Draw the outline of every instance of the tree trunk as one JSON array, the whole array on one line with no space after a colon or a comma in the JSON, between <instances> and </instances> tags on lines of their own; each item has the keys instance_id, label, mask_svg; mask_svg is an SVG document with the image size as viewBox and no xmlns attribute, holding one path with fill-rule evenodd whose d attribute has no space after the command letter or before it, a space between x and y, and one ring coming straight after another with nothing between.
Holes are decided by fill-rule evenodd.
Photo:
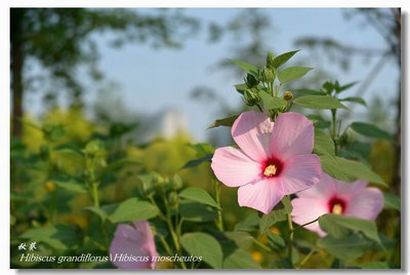
<instances>
[{"instance_id":1,"label":"tree trunk","mask_svg":"<svg viewBox=\"0 0 410 275\"><path fill-rule=\"evenodd\" d=\"M23 105L24 89L23 78L24 58L23 45L21 37L22 29L22 22L24 13L24 9L14 8L11 11L11 31L10 29L11 37L11 71L12 83L11 87L12 91L12 129L13 137L17 138L21 137L22 131L22 124L21 120L24 114Z\"/></svg>"}]
</instances>

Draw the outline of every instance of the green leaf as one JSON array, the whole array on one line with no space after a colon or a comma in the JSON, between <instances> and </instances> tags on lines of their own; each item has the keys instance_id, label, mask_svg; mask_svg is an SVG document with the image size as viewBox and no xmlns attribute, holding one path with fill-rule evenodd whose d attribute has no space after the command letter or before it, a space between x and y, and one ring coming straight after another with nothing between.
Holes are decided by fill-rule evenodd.
<instances>
[{"instance_id":1,"label":"green leaf","mask_svg":"<svg viewBox=\"0 0 410 275\"><path fill-rule=\"evenodd\" d=\"M114 223L129 222L140 220L145 220L153 218L157 216L159 212L158 208L150 203L145 201L141 201L136 198L132 198L125 201L118 205L118 206L110 216L109 214L109 220Z\"/></svg>"},{"instance_id":2,"label":"green leaf","mask_svg":"<svg viewBox=\"0 0 410 275\"><path fill-rule=\"evenodd\" d=\"M203 261L210 265L211 267L216 268L222 268L223 253L220 245L216 239L212 236L205 233L201 233L188 233L184 234L181 238L181 245L190 255L195 256L202 257Z\"/></svg>"},{"instance_id":3,"label":"green leaf","mask_svg":"<svg viewBox=\"0 0 410 275\"><path fill-rule=\"evenodd\" d=\"M384 195L384 208L387 209L394 209L400 211L401 209L401 202L399 197L394 194L385 192Z\"/></svg>"},{"instance_id":4,"label":"green leaf","mask_svg":"<svg viewBox=\"0 0 410 275\"><path fill-rule=\"evenodd\" d=\"M285 63L299 51L300 50L294 50L296 51L291 51L283 53L275 57L274 58L272 62L272 66L275 68L277 68L284 64Z\"/></svg>"},{"instance_id":5,"label":"green leaf","mask_svg":"<svg viewBox=\"0 0 410 275\"><path fill-rule=\"evenodd\" d=\"M315 109L334 109L347 108L336 98L331 96L321 95L307 95L305 96L297 97L294 101L294 103L306 108Z\"/></svg>"},{"instance_id":6,"label":"green leaf","mask_svg":"<svg viewBox=\"0 0 410 275\"><path fill-rule=\"evenodd\" d=\"M370 168L361 162L346 159L338 157L334 157L327 155L320 156L320 159L322 168L327 174L340 180L349 182L357 179L367 180L368 181L383 187L388 187L387 185L381 177L370 169Z\"/></svg>"},{"instance_id":7,"label":"green leaf","mask_svg":"<svg viewBox=\"0 0 410 275\"><path fill-rule=\"evenodd\" d=\"M68 191L73 192L85 194L88 192L85 186L85 183L79 183L73 180L69 181L54 181L55 184L59 187Z\"/></svg>"},{"instance_id":8,"label":"green leaf","mask_svg":"<svg viewBox=\"0 0 410 275\"><path fill-rule=\"evenodd\" d=\"M354 217L346 216L331 214L326 214L318 218L320 227L330 235L338 238L342 237L347 234L340 229L347 229L356 232L360 232L364 234L367 238L381 245L381 241L379 237L376 225L374 221L367 220Z\"/></svg>"},{"instance_id":9,"label":"green leaf","mask_svg":"<svg viewBox=\"0 0 410 275\"><path fill-rule=\"evenodd\" d=\"M238 223L235 225L234 230L237 231L245 231L250 232L255 231L260 221L260 219L257 213L255 212L253 212L247 216Z\"/></svg>"},{"instance_id":10,"label":"green leaf","mask_svg":"<svg viewBox=\"0 0 410 275\"><path fill-rule=\"evenodd\" d=\"M224 232L224 234L228 239L233 241L239 247L245 249L249 249L255 240L249 233L241 231L234 231L232 232Z\"/></svg>"},{"instance_id":11,"label":"green leaf","mask_svg":"<svg viewBox=\"0 0 410 275\"><path fill-rule=\"evenodd\" d=\"M243 94L246 89L247 89L247 85L245 84L237 84L233 86L235 87L235 88L238 93Z\"/></svg>"},{"instance_id":12,"label":"green leaf","mask_svg":"<svg viewBox=\"0 0 410 275\"><path fill-rule=\"evenodd\" d=\"M354 81L356 82L353 82L346 84L342 86L337 87L336 92L339 93L341 92L349 89L358 83L358 81Z\"/></svg>"},{"instance_id":13,"label":"green leaf","mask_svg":"<svg viewBox=\"0 0 410 275\"><path fill-rule=\"evenodd\" d=\"M57 250L65 250L77 244L81 238L81 231L77 227L72 225L67 225L60 224L56 225L49 225L44 227L40 227L27 230L19 237L25 239L39 243L44 243Z\"/></svg>"},{"instance_id":14,"label":"green leaf","mask_svg":"<svg viewBox=\"0 0 410 275\"><path fill-rule=\"evenodd\" d=\"M279 80L282 84L285 83L298 79L302 77L309 72L313 68L296 66L294 67L289 67L283 70L278 73L278 78Z\"/></svg>"},{"instance_id":15,"label":"green leaf","mask_svg":"<svg viewBox=\"0 0 410 275\"><path fill-rule=\"evenodd\" d=\"M319 115L316 115L313 114L305 116L310 119L314 124L315 128L319 128L321 129L325 128L329 128L331 124L330 121L326 120Z\"/></svg>"},{"instance_id":16,"label":"green leaf","mask_svg":"<svg viewBox=\"0 0 410 275\"><path fill-rule=\"evenodd\" d=\"M252 258L250 254L246 251L242 249L239 248L234 251L225 258L223 264L223 268L226 269L257 269L261 268Z\"/></svg>"},{"instance_id":17,"label":"green leaf","mask_svg":"<svg viewBox=\"0 0 410 275\"><path fill-rule=\"evenodd\" d=\"M304 88L306 89L297 89L293 90L294 95L297 97L309 95L327 95L323 92L318 90L308 89Z\"/></svg>"},{"instance_id":18,"label":"green leaf","mask_svg":"<svg viewBox=\"0 0 410 275\"><path fill-rule=\"evenodd\" d=\"M179 214L186 220L193 222L209 222L215 220L217 214L213 208L207 205L196 203L194 202L182 201L179 206Z\"/></svg>"},{"instance_id":19,"label":"green leaf","mask_svg":"<svg viewBox=\"0 0 410 275\"><path fill-rule=\"evenodd\" d=\"M285 241L280 235L274 234L270 232L268 232L267 237L268 235L268 240L269 246L273 249L277 251L279 251L285 247L286 245Z\"/></svg>"},{"instance_id":20,"label":"green leaf","mask_svg":"<svg viewBox=\"0 0 410 275\"><path fill-rule=\"evenodd\" d=\"M335 145L333 141L330 137L330 136L326 134L322 131L316 128L315 127L314 143L314 147L313 152L319 155L326 155L335 156Z\"/></svg>"},{"instance_id":21,"label":"green leaf","mask_svg":"<svg viewBox=\"0 0 410 275\"><path fill-rule=\"evenodd\" d=\"M220 208L219 206L206 190L203 189L198 187L188 187L180 192L179 195L182 199L183 198L197 202L208 205L218 208Z\"/></svg>"},{"instance_id":22,"label":"green leaf","mask_svg":"<svg viewBox=\"0 0 410 275\"><path fill-rule=\"evenodd\" d=\"M211 162L211 160L213 156L213 154L207 154L209 155L192 160L188 161L181 169L191 168L196 167L202 164L203 163L207 162Z\"/></svg>"},{"instance_id":23,"label":"green leaf","mask_svg":"<svg viewBox=\"0 0 410 275\"><path fill-rule=\"evenodd\" d=\"M360 97L348 97L339 99L340 101L344 101L356 103L360 104L364 106L368 106L367 105L364 99Z\"/></svg>"},{"instance_id":24,"label":"green leaf","mask_svg":"<svg viewBox=\"0 0 410 275\"><path fill-rule=\"evenodd\" d=\"M335 238L329 235L324 238L318 239L317 244L320 248L326 249L329 253L338 258L346 261L349 260L353 260L359 257L372 247L372 243L364 238L358 235L353 234L346 238L341 239Z\"/></svg>"},{"instance_id":25,"label":"green leaf","mask_svg":"<svg viewBox=\"0 0 410 275\"><path fill-rule=\"evenodd\" d=\"M235 115L221 119L218 119L209 126L208 129L217 127L222 126L226 126L231 127L236 119L237 119L239 115Z\"/></svg>"},{"instance_id":26,"label":"green leaf","mask_svg":"<svg viewBox=\"0 0 410 275\"><path fill-rule=\"evenodd\" d=\"M259 224L260 232L263 233L269 229L270 227L278 222L283 221L287 219L287 211L284 209L277 209L279 210L274 210L270 213L266 215L263 215L261 219Z\"/></svg>"},{"instance_id":27,"label":"green leaf","mask_svg":"<svg viewBox=\"0 0 410 275\"><path fill-rule=\"evenodd\" d=\"M350 128L353 130L357 133L367 137L377 138L390 140L391 138L391 134L383 130L372 124L361 122L355 122L350 125Z\"/></svg>"},{"instance_id":28,"label":"green leaf","mask_svg":"<svg viewBox=\"0 0 410 275\"><path fill-rule=\"evenodd\" d=\"M105 221L106 220L108 216L107 217L107 213L106 213L100 208L92 206L93 207L87 207L83 209L86 210L96 215L103 221Z\"/></svg>"},{"instance_id":29,"label":"green leaf","mask_svg":"<svg viewBox=\"0 0 410 275\"><path fill-rule=\"evenodd\" d=\"M257 76L258 72L258 68L255 66L251 64L241 60L231 60L231 63L236 65L238 66L246 72L253 74L255 76Z\"/></svg>"},{"instance_id":30,"label":"green leaf","mask_svg":"<svg viewBox=\"0 0 410 275\"><path fill-rule=\"evenodd\" d=\"M283 99L278 97L274 97L263 91L259 92L259 94L262 101L264 108L267 110L277 109L282 108L287 105L287 102Z\"/></svg>"},{"instance_id":31,"label":"green leaf","mask_svg":"<svg viewBox=\"0 0 410 275\"><path fill-rule=\"evenodd\" d=\"M363 269L390 269L390 267L388 263L387 262L378 261L374 262L369 262L357 265L359 267Z\"/></svg>"}]
</instances>

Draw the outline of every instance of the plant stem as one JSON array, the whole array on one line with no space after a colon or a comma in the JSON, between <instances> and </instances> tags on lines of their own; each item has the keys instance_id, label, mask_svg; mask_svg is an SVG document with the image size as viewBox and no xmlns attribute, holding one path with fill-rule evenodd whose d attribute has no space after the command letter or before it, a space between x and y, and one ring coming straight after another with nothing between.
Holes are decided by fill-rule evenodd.
<instances>
[{"instance_id":1,"label":"plant stem","mask_svg":"<svg viewBox=\"0 0 410 275\"><path fill-rule=\"evenodd\" d=\"M313 248L302 260L297 267L298 269L302 267L310 258L316 251Z\"/></svg>"},{"instance_id":2,"label":"plant stem","mask_svg":"<svg viewBox=\"0 0 410 275\"><path fill-rule=\"evenodd\" d=\"M288 225L290 233L289 235L288 246L288 254L289 260L293 267L292 258L292 250L293 244L294 230L292 221L291 214L287 214Z\"/></svg>"},{"instance_id":3,"label":"plant stem","mask_svg":"<svg viewBox=\"0 0 410 275\"><path fill-rule=\"evenodd\" d=\"M212 180L214 184L215 192L215 198L217 203L219 207L217 210L217 217L216 224L219 230L222 232L224 231L224 228L222 215L220 199L221 186L215 178L212 179Z\"/></svg>"},{"instance_id":4,"label":"plant stem","mask_svg":"<svg viewBox=\"0 0 410 275\"><path fill-rule=\"evenodd\" d=\"M318 218L317 218L313 220L304 224L300 225L296 227L295 227L293 231L295 231L306 226L318 221L320 219Z\"/></svg>"},{"instance_id":5,"label":"plant stem","mask_svg":"<svg viewBox=\"0 0 410 275\"><path fill-rule=\"evenodd\" d=\"M336 127L336 109L331 109L332 117L332 131L331 136L332 134L332 139L335 140L337 136Z\"/></svg>"},{"instance_id":6,"label":"plant stem","mask_svg":"<svg viewBox=\"0 0 410 275\"><path fill-rule=\"evenodd\" d=\"M91 190L94 206L97 208L101 207L100 206L99 200L98 185L96 182L92 182L91 185Z\"/></svg>"}]
</instances>

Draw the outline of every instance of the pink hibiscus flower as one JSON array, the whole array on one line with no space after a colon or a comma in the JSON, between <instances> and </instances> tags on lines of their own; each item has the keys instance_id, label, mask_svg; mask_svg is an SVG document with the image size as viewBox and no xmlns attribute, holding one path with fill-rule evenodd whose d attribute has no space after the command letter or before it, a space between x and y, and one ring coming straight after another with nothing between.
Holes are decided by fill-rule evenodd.
<instances>
[{"instance_id":1,"label":"pink hibiscus flower","mask_svg":"<svg viewBox=\"0 0 410 275\"><path fill-rule=\"evenodd\" d=\"M291 203L293 207L292 216L294 222L301 225L307 223L316 219L322 215L329 213L341 215L351 216L364 219L374 220L382 210L384 202L383 195L379 189L371 187L366 187L367 183L359 180L352 183L346 183L335 179L324 173L319 183L313 187L297 194L298 198L293 199ZM304 227L310 230L316 232L322 237L327 234L320 227L318 221Z\"/></svg>"},{"instance_id":2,"label":"pink hibiscus flower","mask_svg":"<svg viewBox=\"0 0 410 275\"><path fill-rule=\"evenodd\" d=\"M239 187L238 194L239 205L254 208L266 214L286 195L304 190L319 182L321 174L321 168L319 159L316 155L312 154L313 146L314 130L312 122L300 114L291 112L280 114L274 123L263 113L251 111L242 113L235 121L232 127L231 134L239 149L231 147L224 147L216 149L213 157L211 166L218 180L230 187Z\"/></svg>"},{"instance_id":3,"label":"pink hibiscus flower","mask_svg":"<svg viewBox=\"0 0 410 275\"><path fill-rule=\"evenodd\" d=\"M147 221L137 221L130 224L119 224L116 229L110 248L110 257L111 261L116 267L126 269L155 268L155 262L152 261L152 257L157 255L155 243L153 235Z\"/></svg>"}]
</instances>

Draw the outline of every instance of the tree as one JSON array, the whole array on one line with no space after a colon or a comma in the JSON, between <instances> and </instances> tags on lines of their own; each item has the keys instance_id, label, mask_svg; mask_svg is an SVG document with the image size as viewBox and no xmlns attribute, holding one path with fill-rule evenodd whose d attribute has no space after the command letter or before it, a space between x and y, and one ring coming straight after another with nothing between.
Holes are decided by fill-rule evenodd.
<instances>
[{"instance_id":1,"label":"tree","mask_svg":"<svg viewBox=\"0 0 410 275\"><path fill-rule=\"evenodd\" d=\"M14 137L20 137L22 129L21 122L24 113L23 103L27 87L28 74L26 67L29 62L34 60L47 72L50 80L59 84L70 91L73 99L73 104L81 104L81 97L82 89L77 70L80 65L88 66L91 75L95 80L102 77L97 65L98 55L97 47L91 35L97 32L112 32L116 36L112 42L112 46L120 46L127 42L148 43L154 47L166 47L175 48L181 46L181 42L195 31L200 24L196 19L185 16L178 10L174 11L161 10L157 13L149 13L141 14L135 10L123 9L91 9L69 8L12 8L10 16L11 24L10 36L11 50L11 65L12 115L13 119L12 126Z\"/></svg>"}]
</instances>

